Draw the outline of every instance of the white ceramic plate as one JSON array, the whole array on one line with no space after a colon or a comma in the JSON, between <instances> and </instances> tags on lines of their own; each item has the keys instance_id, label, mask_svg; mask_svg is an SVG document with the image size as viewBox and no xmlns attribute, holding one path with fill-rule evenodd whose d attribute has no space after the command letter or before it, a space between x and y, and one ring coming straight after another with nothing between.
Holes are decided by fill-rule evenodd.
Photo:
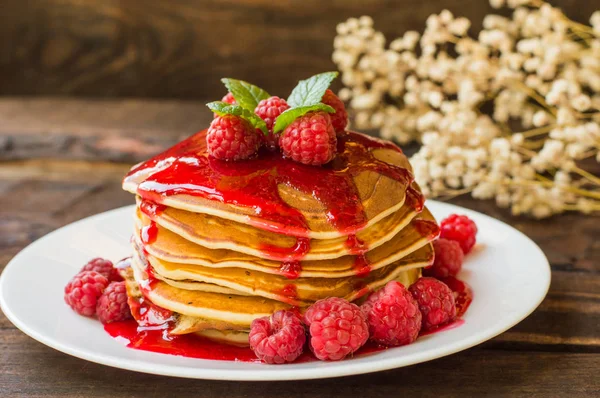
<instances>
[{"instance_id":1,"label":"white ceramic plate","mask_svg":"<svg viewBox=\"0 0 600 398\"><path fill-rule=\"evenodd\" d=\"M474 300L464 317L464 323L456 328L422 337L412 344L338 362L318 362L278 365L195 359L142 351L128 348L108 335L98 321L77 315L63 301L63 287L86 261L97 256L116 260L127 256L130 250L128 242L132 228L133 206L124 207L83 219L53 232L33 243L17 255L7 266L0 278L0 305L5 315L22 331L42 343L70 355L109 366L155 374L204 379L241 380L281 380L325 378L373 372L409 365L434 359L466 349L488 340L512 327L531 313L543 299L550 284L550 271L548 262L541 250L529 238L506 224L476 212L443 203L428 201L427 205L439 221L451 213L466 214L476 222L479 228L478 245L467 258L460 278L470 284L474 293Z\"/></svg>"}]
</instances>

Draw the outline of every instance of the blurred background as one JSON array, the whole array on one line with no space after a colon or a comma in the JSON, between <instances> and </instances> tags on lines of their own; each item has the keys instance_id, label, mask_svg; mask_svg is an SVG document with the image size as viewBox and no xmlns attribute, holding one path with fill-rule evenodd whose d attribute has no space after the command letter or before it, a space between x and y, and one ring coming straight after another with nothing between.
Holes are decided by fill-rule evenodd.
<instances>
[{"instance_id":1,"label":"blurred background","mask_svg":"<svg viewBox=\"0 0 600 398\"><path fill-rule=\"evenodd\" d=\"M373 17L376 26L390 40L409 30L421 31L428 16L446 8L458 16L465 16L473 22L472 31L478 32L483 16L493 11L487 0L307 0L299 1L279 0L181 0L175 1L153 0L1 0L0 5L0 96L47 96L167 98L205 100L220 98L225 92L218 78L226 76L249 80L275 94L286 95L299 79L327 70L335 69L331 56L336 24L350 17L367 14ZM598 2L583 0L554 0L551 4L561 7L572 20L586 23L593 11L598 8Z\"/></svg>"}]
</instances>

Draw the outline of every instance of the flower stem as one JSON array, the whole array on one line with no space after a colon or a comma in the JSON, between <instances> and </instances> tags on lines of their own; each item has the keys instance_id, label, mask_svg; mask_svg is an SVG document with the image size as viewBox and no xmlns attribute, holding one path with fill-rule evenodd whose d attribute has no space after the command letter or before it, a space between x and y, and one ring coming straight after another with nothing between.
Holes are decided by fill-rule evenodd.
<instances>
[{"instance_id":1,"label":"flower stem","mask_svg":"<svg viewBox=\"0 0 600 398\"><path fill-rule=\"evenodd\" d=\"M527 156L530 158L535 157L533 156L537 155L537 152L536 152L524 147L516 147L516 150L520 151L523 155Z\"/></svg>"},{"instance_id":2,"label":"flower stem","mask_svg":"<svg viewBox=\"0 0 600 398\"><path fill-rule=\"evenodd\" d=\"M590 191L572 187L566 186L559 186L552 182L540 181L517 181L506 179L502 182L507 185L533 186L537 186L554 187L558 189L574 193L582 196L596 199L600 199L600 192Z\"/></svg>"},{"instance_id":3,"label":"flower stem","mask_svg":"<svg viewBox=\"0 0 600 398\"><path fill-rule=\"evenodd\" d=\"M534 142L534 140L523 142L522 147L528 149L538 149L542 148L546 140L543 137L542 139L536 140Z\"/></svg>"},{"instance_id":4,"label":"flower stem","mask_svg":"<svg viewBox=\"0 0 600 398\"><path fill-rule=\"evenodd\" d=\"M516 80L511 80L512 83L528 94L531 98L537 102L549 112L556 117L556 110L548 105L543 97L539 94L533 89L529 87L520 81Z\"/></svg>"},{"instance_id":5,"label":"flower stem","mask_svg":"<svg viewBox=\"0 0 600 398\"><path fill-rule=\"evenodd\" d=\"M524 131L519 134L522 134L524 138L528 138L548 133L550 131L557 126L553 124L545 126L544 126L530 130Z\"/></svg>"},{"instance_id":6,"label":"flower stem","mask_svg":"<svg viewBox=\"0 0 600 398\"><path fill-rule=\"evenodd\" d=\"M583 211L582 207L578 205L563 205L562 208L567 211ZM596 205L596 204L592 205L588 205L591 206L588 208L592 211L600 211L600 204Z\"/></svg>"},{"instance_id":7,"label":"flower stem","mask_svg":"<svg viewBox=\"0 0 600 398\"><path fill-rule=\"evenodd\" d=\"M473 186L469 188L457 189L451 190L447 190L443 192L439 195L438 194L437 199L442 201L446 201L461 195L471 192L473 190Z\"/></svg>"},{"instance_id":8,"label":"flower stem","mask_svg":"<svg viewBox=\"0 0 600 398\"><path fill-rule=\"evenodd\" d=\"M584 178L588 179L590 181L595 184L600 185L600 178L592 174L587 171L576 166L572 168L571 167L571 171L579 175Z\"/></svg>"}]
</instances>

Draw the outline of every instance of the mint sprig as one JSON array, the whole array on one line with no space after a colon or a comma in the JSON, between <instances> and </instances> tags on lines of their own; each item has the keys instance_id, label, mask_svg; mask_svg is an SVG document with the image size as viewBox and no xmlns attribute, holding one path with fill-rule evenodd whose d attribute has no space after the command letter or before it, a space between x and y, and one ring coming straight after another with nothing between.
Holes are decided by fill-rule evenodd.
<instances>
[{"instance_id":1,"label":"mint sprig","mask_svg":"<svg viewBox=\"0 0 600 398\"><path fill-rule=\"evenodd\" d=\"M275 123L273 127L273 133L278 133L282 131L292 123L296 119L304 115L309 112L314 111L324 111L330 113L334 113L335 109L330 106L320 103L311 105L298 107L288 109L282 113L278 116Z\"/></svg>"},{"instance_id":2,"label":"mint sprig","mask_svg":"<svg viewBox=\"0 0 600 398\"><path fill-rule=\"evenodd\" d=\"M214 101L216 102L211 102L206 105L209 109L215 113L220 116L229 115L233 115L238 116L246 120L251 123L253 127L262 130L265 135L269 134L267 126L264 120L262 119L253 112L246 109L239 105L233 105L220 101Z\"/></svg>"},{"instance_id":3,"label":"mint sprig","mask_svg":"<svg viewBox=\"0 0 600 398\"><path fill-rule=\"evenodd\" d=\"M338 76L338 72L325 72L313 76L305 80L300 81L296 87L295 87L287 100L287 102L292 108L308 106L318 104L333 80Z\"/></svg>"},{"instance_id":4,"label":"mint sprig","mask_svg":"<svg viewBox=\"0 0 600 398\"><path fill-rule=\"evenodd\" d=\"M269 98L271 96L266 91L259 87L245 81L229 78L223 78L221 80L228 90L233 96L238 104L243 108L253 112L258 104L261 100Z\"/></svg>"}]
</instances>

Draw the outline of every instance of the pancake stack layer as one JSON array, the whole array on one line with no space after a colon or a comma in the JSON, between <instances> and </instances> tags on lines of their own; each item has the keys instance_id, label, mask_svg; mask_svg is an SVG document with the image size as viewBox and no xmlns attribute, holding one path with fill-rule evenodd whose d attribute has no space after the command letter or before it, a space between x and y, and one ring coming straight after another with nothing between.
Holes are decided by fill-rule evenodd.
<instances>
[{"instance_id":1,"label":"pancake stack layer","mask_svg":"<svg viewBox=\"0 0 600 398\"><path fill-rule=\"evenodd\" d=\"M196 333L210 338L235 344L247 345L251 320L291 307L305 308L319 299L335 296L355 301L395 279L408 286L420 276L421 269L433 262L432 240L438 236L439 229L433 217L423 205L423 198L413 179L408 159L395 145L352 132L338 139L338 153L333 161L321 167L303 165L284 158L278 153L262 153L255 159L239 162L223 162L208 156L206 149L206 131L201 131L148 161L133 167L123 182L124 189L136 195L135 230L132 240L133 252L130 269L124 270L132 311L140 324L146 326L168 324L172 334Z\"/></svg>"}]
</instances>

